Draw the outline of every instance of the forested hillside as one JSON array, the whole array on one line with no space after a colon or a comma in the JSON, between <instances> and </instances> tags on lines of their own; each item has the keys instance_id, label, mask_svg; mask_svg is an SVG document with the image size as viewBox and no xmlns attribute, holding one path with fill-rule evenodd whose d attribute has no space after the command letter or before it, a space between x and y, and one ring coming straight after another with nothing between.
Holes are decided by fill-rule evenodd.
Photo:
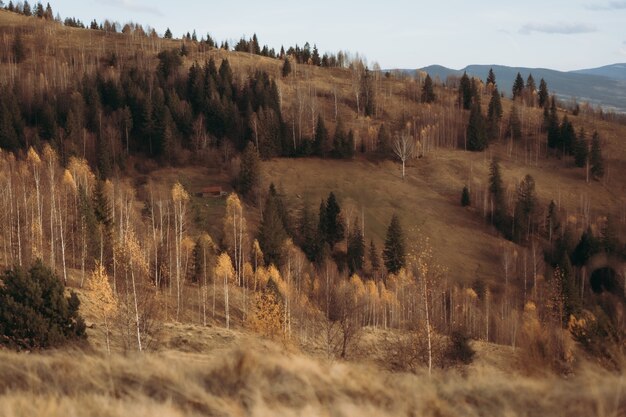
<instances>
[{"instance_id":1,"label":"forested hillside","mask_svg":"<svg viewBox=\"0 0 626 417\"><path fill-rule=\"evenodd\" d=\"M500 91L497 71L489 70L481 79L463 74L440 85L426 74L385 73L362 57L345 52L320 53L316 46L262 47L256 35L233 46L193 33L176 40L169 30L162 36L135 24L124 25L53 18L52 9L36 4L34 14L10 3L0 14L0 225L0 285L0 346L29 351L68 344L107 353L174 350L204 354L236 344L239 331L257 343L261 338L317 358L341 358L395 372L435 373L439 369L465 369L474 359L477 346L481 365L490 352L510 347L515 354L493 366L505 372L575 374L597 366L622 373L625 347L626 253L626 125L618 115L598 111L590 106L569 106L550 95L546 81L516 76L510 100ZM244 353L235 373L249 379L246 362ZM21 315L34 327L8 325ZM198 399L196 413L214 410ZM182 402L171 392L163 395L177 406ZM132 376L135 385L144 387L142 376ZM306 360L301 364L314 373L320 372ZM614 410L625 409L619 396ZM196 379L209 378L184 369Z\"/></svg>"}]
</instances>

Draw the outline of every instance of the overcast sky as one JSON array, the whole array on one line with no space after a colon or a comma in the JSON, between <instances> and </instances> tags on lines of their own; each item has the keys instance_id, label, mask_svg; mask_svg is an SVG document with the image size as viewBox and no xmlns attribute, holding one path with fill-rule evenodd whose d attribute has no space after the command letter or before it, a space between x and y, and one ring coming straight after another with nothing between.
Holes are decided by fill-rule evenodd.
<instances>
[{"instance_id":1,"label":"overcast sky","mask_svg":"<svg viewBox=\"0 0 626 417\"><path fill-rule=\"evenodd\" d=\"M63 17L74 16L87 23L95 17L99 22L107 18L124 23L131 21L151 26L161 35L168 26L176 37L195 29L199 37L208 32L217 40L237 40L244 35L249 37L256 32L261 44L266 44L279 50L281 45L302 45L307 41L318 46L321 52L343 50L364 54L370 63L378 62L382 68L417 68L437 63L457 70L469 64L496 64L569 70L594 67L626 61L626 0L552 0L548 2L537 0L432 0L426 3L414 0L391 0L372 2L349 0L315 0L304 3L285 0L166 1L162 0L50 0L53 10Z\"/></svg>"}]
</instances>

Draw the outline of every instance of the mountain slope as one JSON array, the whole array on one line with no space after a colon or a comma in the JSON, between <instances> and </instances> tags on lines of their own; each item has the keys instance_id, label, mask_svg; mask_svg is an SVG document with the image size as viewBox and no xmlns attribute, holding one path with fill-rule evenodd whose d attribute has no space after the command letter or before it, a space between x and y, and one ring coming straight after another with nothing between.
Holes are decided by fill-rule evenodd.
<instances>
[{"instance_id":1,"label":"mountain slope","mask_svg":"<svg viewBox=\"0 0 626 417\"><path fill-rule=\"evenodd\" d=\"M615 64L609 65L597 68L584 69L580 70L573 71L570 73L575 73L593 75L602 76L618 80L626 80L626 63L617 63Z\"/></svg>"},{"instance_id":2,"label":"mountain slope","mask_svg":"<svg viewBox=\"0 0 626 417\"><path fill-rule=\"evenodd\" d=\"M486 79L490 67L495 72L498 85L501 91L509 96L515 77L519 71L525 81L531 73L538 87L541 78L547 82L549 90L563 99L574 99L620 112L626 112L626 77L626 71L621 69L624 74L620 74L620 64L595 69L572 72L564 72L541 68L512 67L497 65L472 65L460 70L456 70L437 65L425 67L419 70L429 73L434 78L439 78L443 83L448 76L461 76L465 71L471 76ZM613 78L608 77L610 73Z\"/></svg>"}]
</instances>

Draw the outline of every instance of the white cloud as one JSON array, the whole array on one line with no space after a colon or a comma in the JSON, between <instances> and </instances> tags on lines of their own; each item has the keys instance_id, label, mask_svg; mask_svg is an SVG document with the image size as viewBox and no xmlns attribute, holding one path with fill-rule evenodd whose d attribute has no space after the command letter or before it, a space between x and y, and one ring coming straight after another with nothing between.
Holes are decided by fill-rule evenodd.
<instances>
[{"instance_id":1,"label":"white cloud","mask_svg":"<svg viewBox=\"0 0 626 417\"><path fill-rule=\"evenodd\" d=\"M586 9L594 11L604 11L619 10L626 9L626 1L610 1L609 3L601 4L590 4L585 6Z\"/></svg>"},{"instance_id":2,"label":"white cloud","mask_svg":"<svg viewBox=\"0 0 626 417\"><path fill-rule=\"evenodd\" d=\"M150 14L158 16L163 16L163 13L157 8L152 6L141 4L135 0L103 0L104 3L130 11Z\"/></svg>"},{"instance_id":3,"label":"white cloud","mask_svg":"<svg viewBox=\"0 0 626 417\"><path fill-rule=\"evenodd\" d=\"M520 28L519 32L523 34L530 34L534 32L548 34L562 34L566 35L575 34L591 33L596 31L595 27L582 23L555 23L551 24L541 23L528 23Z\"/></svg>"}]
</instances>

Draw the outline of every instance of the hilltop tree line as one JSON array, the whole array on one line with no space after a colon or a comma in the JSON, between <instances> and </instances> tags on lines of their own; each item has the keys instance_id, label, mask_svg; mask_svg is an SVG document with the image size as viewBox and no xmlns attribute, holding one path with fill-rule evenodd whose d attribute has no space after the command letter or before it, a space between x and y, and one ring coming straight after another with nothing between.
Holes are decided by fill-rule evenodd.
<instances>
[{"instance_id":1,"label":"hilltop tree line","mask_svg":"<svg viewBox=\"0 0 626 417\"><path fill-rule=\"evenodd\" d=\"M84 156L105 177L118 167L124 168L130 156L138 155L155 159L164 165L206 156L209 149L220 149L225 160L242 151L251 140L262 158L305 156L352 158L358 152L369 152L385 158L397 157L395 142L407 140L414 151L398 158L404 161L421 155L434 131L443 131L436 118L432 123L422 122L406 134L410 121L404 118L378 125L378 137L367 144L363 133L346 128L341 117L336 113L334 133L326 129L327 119L311 104L310 131L304 132L300 100L296 110L283 108L277 83L266 72L258 71L242 77L234 75L228 60L195 62L187 72L183 68L183 58L189 55L185 42L179 48L158 53L156 68L151 69L138 60L121 63L114 52L105 56L95 75L83 75L72 88L23 98L22 81L17 80L2 91L0 99L4 108L12 110L0 119L0 145L7 149L25 149L32 144L41 150L41 143L50 140L64 162L72 155ZM603 177L604 169L600 139L589 141L581 130L577 135L566 118L559 124L555 101L547 95L547 84L542 79L537 89L531 73L525 83L518 73L513 91L515 99L508 118L504 114L495 74L491 70L485 85L490 98L485 116L481 102L483 82L465 75L459 80L458 97L459 107L469 111L468 117L461 114L460 120L464 130L461 146L474 151L485 150L491 143L507 138L529 147L523 133L519 105L544 106L544 121L541 126L548 136L548 148L555 150L554 155L574 155L575 165L586 168L587 179ZM358 61L350 61L357 115L376 118L381 112L377 74ZM305 45L303 49L296 47L287 50L283 65L283 76L288 76L297 61L290 53L303 54L306 62L317 63L317 54ZM419 87L420 102L440 106L432 79L427 74ZM17 33L12 46L12 59L21 63L29 54L21 35ZM242 39L238 48L262 53L257 37L248 40Z\"/></svg>"},{"instance_id":2,"label":"hilltop tree line","mask_svg":"<svg viewBox=\"0 0 626 417\"><path fill-rule=\"evenodd\" d=\"M38 94L33 99L20 93L22 81L0 88L0 108L5 109L0 120L0 147L9 150L24 150L31 146L38 148L44 143L51 143L65 163L73 156L86 157L104 178L116 167L121 167L129 155L143 155L166 164L175 162L179 154L191 151L198 155L210 148L229 146L241 153L249 140L253 142L261 157L315 155L327 157L351 158L355 151L354 134L338 122L333 138L329 136L320 115L314 137L294 144L290 130L282 115L277 84L266 72L258 71L241 81L234 76L228 59L217 62L212 58L202 64L195 61L187 71L183 69L181 50L174 49L159 52L157 66L152 70L136 64L121 65L113 53L94 75L85 75L69 89ZM363 86L365 112L371 112L374 98L365 74ZM18 36L16 43L22 52L21 40Z\"/></svg>"},{"instance_id":3,"label":"hilltop tree line","mask_svg":"<svg viewBox=\"0 0 626 417\"><path fill-rule=\"evenodd\" d=\"M50 4L47 2L45 8L40 1L35 6L31 7L30 3L26 0L22 3L23 2L18 2L14 4L12 0L4 7L9 11L27 16L34 16L38 18L49 20L53 20L54 16ZM0 3L0 8L2 5Z\"/></svg>"},{"instance_id":4,"label":"hilltop tree line","mask_svg":"<svg viewBox=\"0 0 626 417\"><path fill-rule=\"evenodd\" d=\"M181 149L199 151L212 144L219 145L228 140L235 149L243 150L249 138L253 138L263 157L283 155L283 123L276 85L265 72L257 72L240 84L234 78L228 60L223 60L218 67L212 59L201 65L194 63L187 72L182 70L182 61L178 50L160 52L158 65L154 71L140 69L134 66L119 68L119 79L112 79L105 75L105 68L93 76L86 75L70 90L40 95L33 102L16 92L19 81L12 87L6 86L0 92L0 104L4 110L0 122L0 147L9 150L25 149L48 142L52 144L65 163L73 156L88 156L104 178L110 174L114 164L120 164L127 155L140 154L169 163Z\"/></svg>"},{"instance_id":5,"label":"hilltop tree line","mask_svg":"<svg viewBox=\"0 0 626 417\"><path fill-rule=\"evenodd\" d=\"M348 53L340 51L336 54L328 53L320 54L315 44L312 49L308 41L303 47L297 45L286 48L282 45L279 52L267 45L261 46L255 33L249 40L243 37L231 48L238 52L245 52L270 58L283 60L287 57L291 57L296 63L325 67L346 67L350 61ZM148 30L137 24L129 23L122 25L108 20L98 23L95 19L87 24L74 17L67 17L62 21L65 26L78 28L104 31L110 33L128 33L158 36L154 29ZM27 0L15 4L12 0L5 6L6 10L26 16L33 16L47 20L56 20L61 22L60 16L55 17L49 3L44 7L39 1L33 8ZM226 40L218 44L210 34L199 38L195 30L182 35L182 40L190 42L198 42L212 48L219 48L225 50L231 50L230 46ZM163 35L163 39L173 39L175 35L167 28Z\"/></svg>"}]
</instances>

